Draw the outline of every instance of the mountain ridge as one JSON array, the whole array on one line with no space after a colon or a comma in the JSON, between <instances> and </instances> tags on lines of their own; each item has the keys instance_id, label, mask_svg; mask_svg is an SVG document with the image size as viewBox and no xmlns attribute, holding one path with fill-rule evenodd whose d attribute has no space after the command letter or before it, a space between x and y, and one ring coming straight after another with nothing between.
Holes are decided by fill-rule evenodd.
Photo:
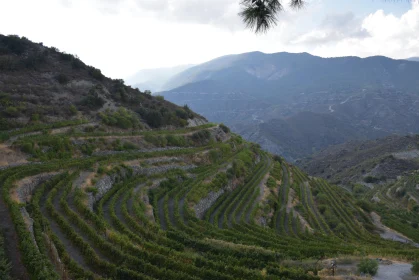
<instances>
[{"instance_id":1,"label":"mountain ridge","mask_svg":"<svg viewBox=\"0 0 419 280\"><path fill-rule=\"evenodd\" d=\"M185 71L185 70L194 66L192 63L187 65L182 65L171 67L158 68L144 69L137 72L133 75L126 79L125 80L128 84L134 87L137 87L143 90L149 90L153 92L156 92L169 89L164 86L171 77L181 72Z\"/></svg>"},{"instance_id":2,"label":"mountain ridge","mask_svg":"<svg viewBox=\"0 0 419 280\"><path fill-rule=\"evenodd\" d=\"M419 110L413 105L419 102L416 92L419 88L419 82L416 77L419 72L419 64L412 61L391 59L383 56L376 56L364 58L354 57L323 58L304 53L299 54L285 53L267 54L255 52L219 58L187 70L172 79L183 85L172 90L160 93L175 104L186 104L212 121L225 123L236 132L245 135L252 135L256 132L247 128L256 129L260 125L276 119L286 120L305 111L327 115L338 120L345 126L357 127L373 138L377 135L418 133L419 129L417 123ZM270 151L296 150L293 147L281 147L281 143L273 143L268 139L260 138L259 143L269 143ZM290 154L281 154L289 160L296 159Z\"/></svg>"}]
</instances>

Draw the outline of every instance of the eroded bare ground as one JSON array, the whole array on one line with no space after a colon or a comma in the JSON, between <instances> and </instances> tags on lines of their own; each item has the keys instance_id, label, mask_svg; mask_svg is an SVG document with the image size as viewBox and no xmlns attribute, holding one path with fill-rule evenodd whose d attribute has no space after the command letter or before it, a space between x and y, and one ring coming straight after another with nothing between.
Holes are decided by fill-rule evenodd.
<instances>
[{"instance_id":1,"label":"eroded bare ground","mask_svg":"<svg viewBox=\"0 0 419 280\"><path fill-rule=\"evenodd\" d=\"M0 167L3 166L7 166L15 164L25 163L29 162L27 160L27 156L23 153L17 150L13 149L9 146L5 144L0 144Z\"/></svg>"},{"instance_id":2,"label":"eroded bare ground","mask_svg":"<svg viewBox=\"0 0 419 280\"><path fill-rule=\"evenodd\" d=\"M372 211L371 216L374 224L380 231L380 236L384 239L396 241L404 243L410 243L416 247L419 247L419 244L415 243L410 239L402 234L382 224L381 219L381 218L377 213L373 212Z\"/></svg>"},{"instance_id":3,"label":"eroded bare ground","mask_svg":"<svg viewBox=\"0 0 419 280\"><path fill-rule=\"evenodd\" d=\"M96 174L95 172L85 171L83 172L81 172L78 178L73 182L73 186L77 188L84 188L84 187L92 185L91 181L93 180Z\"/></svg>"}]
</instances>

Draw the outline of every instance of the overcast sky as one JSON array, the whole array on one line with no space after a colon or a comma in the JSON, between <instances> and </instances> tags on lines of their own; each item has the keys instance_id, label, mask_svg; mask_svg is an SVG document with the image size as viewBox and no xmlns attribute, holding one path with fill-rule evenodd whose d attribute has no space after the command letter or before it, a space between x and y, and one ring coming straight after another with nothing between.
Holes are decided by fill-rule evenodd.
<instances>
[{"instance_id":1,"label":"overcast sky","mask_svg":"<svg viewBox=\"0 0 419 280\"><path fill-rule=\"evenodd\" d=\"M280 14L280 24L264 35L256 35L245 29L238 15L240 0L0 0L0 33L25 36L34 41L57 47L62 51L78 55L83 61L100 69L107 75L113 78L126 78L141 69L165 67L184 64L200 63L223 55L253 51L260 51L269 53L282 51L297 52L307 52L324 57L354 55L359 56L384 55L396 58L419 56L419 2L388 0L311 0L302 11L287 10Z\"/></svg>"}]
</instances>

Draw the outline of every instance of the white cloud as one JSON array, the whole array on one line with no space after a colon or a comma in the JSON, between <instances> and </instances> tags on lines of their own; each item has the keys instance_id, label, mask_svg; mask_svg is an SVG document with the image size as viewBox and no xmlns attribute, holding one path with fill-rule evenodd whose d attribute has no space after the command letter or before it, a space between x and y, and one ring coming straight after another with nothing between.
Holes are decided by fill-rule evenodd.
<instances>
[{"instance_id":1,"label":"white cloud","mask_svg":"<svg viewBox=\"0 0 419 280\"><path fill-rule=\"evenodd\" d=\"M275 52L282 51L300 52L304 51L324 56L356 55L363 56L379 54L397 57L419 56L418 29L419 11L418 5L412 6L411 10L398 17L377 10L363 18L350 10L331 9L330 0L312 0L306 8L300 11L287 11L280 14L280 24L266 35L256 35L245 29L238 15L240 0L37 0L0 0L0 34L17 34L49 46L55 46L64 51L78 55L85 62L101 69L105 74L115 78L127 77L141 69L203 62L223 55L251 51Z\"/></svg>"},{"instance_id":2,"label":"white cloud","mask_svg":"<svg viewBox=\"0 0 419 280\"><path fill-rule=\"evenodd\" d=\"M382 55L397 58L405 58L419 55L419 4L414 2L410 10L398 17L390 13L379 10L367 16L356 24L352 24L345 25L346 32L355 32L360 31L367 35L358 37L348 34L339 38L332 32L340 32L341 27L335 28L323 29L309 32L299 37L294 43L299 44L311 43L317 40L311 51L315 54L323 56L334 56L353 55L364 56Z\"/></svg>"}]
</instances>

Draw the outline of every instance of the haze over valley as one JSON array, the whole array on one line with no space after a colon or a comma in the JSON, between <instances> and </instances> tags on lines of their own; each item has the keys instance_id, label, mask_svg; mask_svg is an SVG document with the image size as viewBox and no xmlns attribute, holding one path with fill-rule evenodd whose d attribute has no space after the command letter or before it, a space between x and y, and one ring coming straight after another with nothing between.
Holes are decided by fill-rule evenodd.
<instances>
[{"instance_id":1,"label":"haze over valley","mask_svg":"<svg viewBox=\"0 0 419 280\"><path fill-rule=\"evenodd\" d=\"M372 139L387 135L417 133L419 129L419 119L418 98L419 81L416 77L419 72L419 63L406 60L395 60L380 56L364 58L352 57L330 58L321 58L305 53L282 53L268 54L254 52L237 55L225 56L191 68L172 77L167 84L175 88L161 93L166 99L179 105L186 104L210 120L216 122L223 122L248 140L261 144L266 150L283 156L289 160L294 161L330 146L352 140Z\"/></svg>"}]
</instances>

